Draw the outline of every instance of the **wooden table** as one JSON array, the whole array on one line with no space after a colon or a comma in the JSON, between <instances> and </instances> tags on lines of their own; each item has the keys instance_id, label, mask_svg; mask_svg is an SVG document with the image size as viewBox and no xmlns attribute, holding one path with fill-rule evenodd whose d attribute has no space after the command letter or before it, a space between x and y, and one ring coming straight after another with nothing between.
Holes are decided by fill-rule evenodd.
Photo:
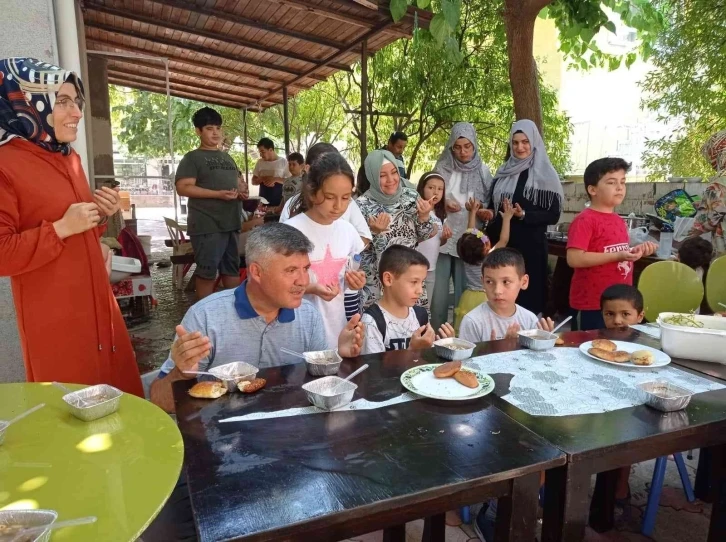
<instances>
[{"instance_id":1,"label":"wooden table","mask_svg":"<svg viewBox=\"0 0 726 542\"><path fill-rule=\"evenodd\" d=\"M329 413L221 424L218 419L255 412L272 411L309 405L300 384L310 379L303 364L269 369L259 374L268 380L267 388L251 396L235 393L214 401L194 400L186 393L191 382L176 382L174 388L178 421L185 442L187 477L200 540L305 540L334 541L385 528L385 540L405 540L404 522L433 516L426 524L424 539L444 541L444 512L499 496L496 540L534 540L540 471L565 465L564 454L490 405L487 397L465 404L418 400L378 409ZM339 375L347 375L364 362L371 367L355 379L359 387L354 398L382 401L403 393L399 378L406 369L424 362L417 353L405 351L344 361Z\"/></svg>"},{"instance_id":2,"label":"wooden table","mask_svg":"<svg viewBox=\"0 0 726 542\"><path fill-rule=\"evenodd\" d=\"M667 415L643 405L604 413L572 416L531 416L501 398L508 393L510 374L493 375L496 383L492 404L566 453L569 462L563 467L546 472L545 513L542 535L545 542L583 540L588 515L590 479L593 474L604 473L598 481L590 523L598 531L612 529L616 472L619 467L690 449L710 447L711 463L710 479L715 493L709 538L710 542L726 540L726 390L714 391L695 395L685 410ZM632 329L621 330L565 333L566 346L577 346L583 342L602 337L640 343L657 347L657 341ZM480 344L474 355L483 355L517 349L516 340L504 340ZM693 362L673 360L674 364L686 369L693 367ZM481 368L486 371L485 362Z\"/></svg>"}]
</instances>

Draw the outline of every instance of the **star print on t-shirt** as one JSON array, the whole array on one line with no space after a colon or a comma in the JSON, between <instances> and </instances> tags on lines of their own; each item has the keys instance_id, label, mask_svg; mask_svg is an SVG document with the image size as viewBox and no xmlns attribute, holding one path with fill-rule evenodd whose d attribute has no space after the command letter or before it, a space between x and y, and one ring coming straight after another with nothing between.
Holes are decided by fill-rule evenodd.
<instances>
[{"instance_id":1,"label":"star print on t-shirt","mask_svg":"<svg viewBox=\"0 0 726 542\"><path fill-rule=\"evenodd\" d=\"M323 259L311 262L311 270L314 272L319 284L328 285L338 283L341 270L346 265L348 258L333 258L331 251L330 245L328 243Z\"/></svg>"}]
</instances>

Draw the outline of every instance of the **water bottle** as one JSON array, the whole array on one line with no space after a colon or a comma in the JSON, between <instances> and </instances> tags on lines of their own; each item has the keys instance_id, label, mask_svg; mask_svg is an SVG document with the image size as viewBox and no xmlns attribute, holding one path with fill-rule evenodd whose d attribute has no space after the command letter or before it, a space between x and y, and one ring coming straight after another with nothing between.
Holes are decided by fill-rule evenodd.
<instances>
[{"instance_id":1,"label":"water bottle","mask_svg":"<svg viewBox=\"0 0 726 542\"><path fill-rule=\"evenodd\" d=\"M349 257L347 265L347 271L359 271L362 259L360 254L356 254Z\"/></svg>"},{"instance_id":2,"label":"water bottle","mask_svg":"<svg viewBox=\"0 0 726 542\"><path fill-rule=\"evenodd\" d=\"M665 259L670 259L672 254L672 250L674 233L670 232L665 232L661 231L660 240L658 247L657 254L658 258Z\"/></svg>"}]
</instances>

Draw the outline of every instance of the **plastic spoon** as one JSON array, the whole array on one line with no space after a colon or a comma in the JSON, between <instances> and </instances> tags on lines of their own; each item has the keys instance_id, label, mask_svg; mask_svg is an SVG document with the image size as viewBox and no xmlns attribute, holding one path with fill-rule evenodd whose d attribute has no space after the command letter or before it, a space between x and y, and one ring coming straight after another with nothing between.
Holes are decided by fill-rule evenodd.
<instances>
[{"instance_id":1,"label":"plastic spoon","mask_svg":"<svg viewBox=\"0 0 726 542\"><path fill-rule=\"evenodd\" d=\"M294 351L291 350L281 346L280 350L285 353L304 359L306 359L304 355L298 352Z\"/></svg>"},{"instance_id":2,"label":"plastic spoon","mask_svg":"<svg viewBox=\"0 0 726 542\"><path fill-rule=\"evenodd\" d=\"M552 333L554 334L555 332L561 328L561 327L572 319L572 316L569 316L565 319L553 329Z\"/></svg>"},{"instance_id":3,"label":"plastic spoon","mask_svg":"<svg viewBox=\"0 0 726 542\"><path fill-rule=\"evenodd\" d=\"M331 390L331 395L335 395L337 390L344 382L348 382L349 381L354 377L361 373L369 367L369 364L365 364L352 373L339 383Z\"/></svg>"},{"instance_id":4,"label":"plastic spoon","mask_svg":"<svg viewBox=\"0 0 726 542\"><path fill-rule=\"evenodd\" d=\"M726 309L726 304L722 303L719 302L718 305L719 305L723 308Z\"/></svg>"},{"instance_id":5,"label":"plastic spoon","mask_svg":"<svg viewBox=\"0 0 726 542\"><path fill-rule=\"evenodd\" d=\"M47 530L52 530L86 524L97 522L96 516L89 516L80 518L56 522L40 526L23 528L16 532L11 540L12 541L18 540L31 535L42 533Z\"/></svg>"},{"instance_id":6,"label":"plastic spoon","mask_svg":"<svg viewBox=\"0 0 726 542\"><path fill-rule=\"evenodd\" d=\"M74 393L74 390L72 390L63 385L58 382L52 382L52 384L67 393ZM82 406L86 406L90 403L87 403L84 399L79 396L74 397L80 402Z\"/></svg>"},{"instance_id":7,"label":"plastic spoon","mask_svg":"<svg viewBox=\"0 0 726 542\"><path fill-rule=\"evenodd\" d=\"M32 413L44 407L46 404L42 403L22 413L17 416L6 422L7 423L6 427L11 425Z\"/></svg>"}]
</instances>

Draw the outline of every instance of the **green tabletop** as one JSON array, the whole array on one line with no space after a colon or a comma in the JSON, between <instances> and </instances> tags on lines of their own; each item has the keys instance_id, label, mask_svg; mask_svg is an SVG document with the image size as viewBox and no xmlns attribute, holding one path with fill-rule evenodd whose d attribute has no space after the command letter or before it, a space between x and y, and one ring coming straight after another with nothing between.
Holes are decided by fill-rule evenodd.
<instances>
[{"instance_id":1,"label":"green tabletop","mask_svg":"<svg viewBox=\"0 0 726 542\"><path fill-rule=\"evenodd\" d=\"M52 541L127 541L136 540L164 505L178 480L183 458L183 442L176 425L170 416L148 401L125 394L116 413L92 422L83 422L73 417L66 409L61 390L47 383L0 384L0 419L7 420L40 403L45 403L45 407L7 428L4 442L0 447L0 510L36 508L57 510L59 521L85 516L96 516L99 520L93 524L53 531ZM75 390L85 386L67 385Z\"/></svg>"}]
</instances>

